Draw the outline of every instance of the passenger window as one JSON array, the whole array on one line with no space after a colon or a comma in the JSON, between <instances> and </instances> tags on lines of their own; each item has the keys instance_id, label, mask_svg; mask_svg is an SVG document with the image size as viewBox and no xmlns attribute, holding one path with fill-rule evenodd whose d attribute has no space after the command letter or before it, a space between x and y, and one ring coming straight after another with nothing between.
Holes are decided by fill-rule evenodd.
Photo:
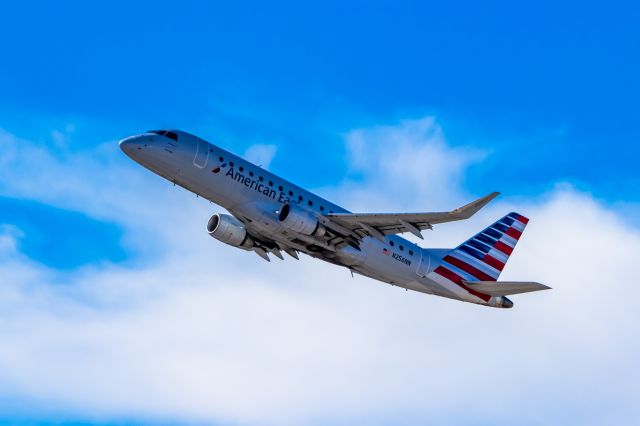
<instances>
[{"instance_id":1,"label":"passenger window","mask_svg":"<svg viewBox=\"0 0 640 426\"><path fill-rule=\"evenodd\" d=\"M244 169L241 165L239 168L240 173L241 172L245 171L244 170Z\"/></svg>"},{"instance_id":2,"label":"passenger window","mask_svg":"<svg viewBox=\"0 0 640 426\"><path fill-rule=\"evenodd\" d=\"M234 167L234 163L233 162L229 162L230 167Z\"/></svg>"},{"instance_id":3,"label":"passenger window","mask_svg":"<svg viewBox=\"0 0 640 426\"><path fill-rule=\"evenodd\" d=\"M303 199L303 198L301 195L298 197L299 201L302 201Z\"/></svg>"},{"instance_id":4,"label":"passenger window","mask_svg":"<svg viewBox=\"0 0 640 426\"><path fill-rule=\"evenodd\" d=\"M293 196L293 191L288 191L289 196Z\"/></svg>"},{"instance_id":5,"label":"passenger window","mask_svg":"<svg viewBox=\"0 0 640 426\"><path fill-rule=\"evenodd\" d=\"M220 163L221 162L225 161L224 160L224 159L221 155L219 158Z\"/></svg>"},{"instance_id":6,"label":"passenger window","mask_svg":"<svg viewBox=\"0 0 640 426\"><path fill-rule=\"evenodd\" d=\"M269 186L273 186L273 182L271 181L269 181L268 184Z\"/></svg>"},{"instance_id":7,"label":"passenger window","mask_svg":"<svg viewBox=\"0 0 640 426\"><path fill-rule=\"evenodd\" d=\"M325 210L324 206L320 206L320 210L323 211Z\"/></svg>"},{"instance_id":8,"label":"passenger window","mask_svg":"<svg viewBox=\"0 0 640 426\"><path fill-rule=\"evenodd\" d=\"M261 175L259 178L259 182L260 180L261 182L265 180L264 179Z\"/></svg>"},{"instance_id":9,"label":"passenger window","mask_svg":"<svg viewBox=\"0 0 640 426\"><path fill-rule=\"evenodd\" d=\"M278 187L278 188L281 193L283 191L283 187L281 186Z\"/></svg>"},{"instance_id":10,"label":"passenger window","mask_svg":"<svg viewBox=\"0 0 640 426\"><path fill-rule=\"evenodd\" d=\"M394 241L390 241L389 244L392 246L394 246Z\"/></svg>"},{"instance_id":11,"label":"passenger window","mask_svg":"<svg viewBox=\"0 0 640 426\"><path fill-rule=\"evenodd\" d=\"M404 249L405 248L401 245L400 244L399 248L402 252Z\"/></svg>"},{"instance_id":12,"label":"passenger window","mask_svg":"<svg viewBox=\"0 0 640 426\"><path fill-rule=\"evenodd\" d=\"M313 203L310 199L308 202L309 207L310 206L314 205L313 204Z\"/></svg>"},{"instance_id":13,"label":"passenger window","mask_svg":"<svg viewBox=\"0 0 640 426\"><path fill-rule=\"evenodd\" d=\"M409 255L412 256L414 255L414 252L411 250L409 250Z\"/></svg>"},{"instance_id":14,"label":"passenger window","mask_svg":"<svg viewBox=\"0 0 640 426\"><path fill-rule=\"evenodd\" d=\"M249 174L252 178L254 175L255 174L251 171L250 170Z\"/></svg>"}]
</instances>

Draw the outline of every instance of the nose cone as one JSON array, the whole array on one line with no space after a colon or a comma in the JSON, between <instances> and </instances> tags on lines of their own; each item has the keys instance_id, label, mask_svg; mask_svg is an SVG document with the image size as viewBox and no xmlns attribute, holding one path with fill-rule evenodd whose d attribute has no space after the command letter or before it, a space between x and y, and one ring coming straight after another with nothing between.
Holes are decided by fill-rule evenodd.
<instances>
[{"instance_id":1,"label":"nose cone","mask_svg":"<svg viewBox=\"0 0 640 426\"><path fill-rule=\"evenodd\" d=\"M131 136L121 140L119 143L120 149L128 156L133 158L133 156L136 150L140 149L140 144L137 137Z\"/></svg>"}]
</instances>

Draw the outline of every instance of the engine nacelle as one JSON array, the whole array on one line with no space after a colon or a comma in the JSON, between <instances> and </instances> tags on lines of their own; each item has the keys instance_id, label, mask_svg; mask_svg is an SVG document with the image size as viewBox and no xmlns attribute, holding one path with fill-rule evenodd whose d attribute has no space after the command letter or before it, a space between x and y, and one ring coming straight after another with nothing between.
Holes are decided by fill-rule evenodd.
<instances>
[{"instance_id":1,"label":"engine nacelle","mask_svg":"<svg viewBox=\"0 0 640 426\"><path fill-rule=\"evenodd\" d=\"M284 227L292 231L300 233L305 235L322 236L326 233L326 228L321 224L319 222L316 216L311 212L294 204L287 203L283 205L279 213L278 219Z\"/></svg>"},{"instance_id":2,"label":"engine nacelle","mask_svg":"<svg viewBox=\"0 0 640 426\"><path fill-rule=\"evenodd\" d=\"M222 242L230 245L236 247L248 249L252 247L254 243L252 239L248 234L243 224L234 217L229 215L216 213L209 220L207 224L207 232L214 238Z\"/></svg>"}]
</instances>

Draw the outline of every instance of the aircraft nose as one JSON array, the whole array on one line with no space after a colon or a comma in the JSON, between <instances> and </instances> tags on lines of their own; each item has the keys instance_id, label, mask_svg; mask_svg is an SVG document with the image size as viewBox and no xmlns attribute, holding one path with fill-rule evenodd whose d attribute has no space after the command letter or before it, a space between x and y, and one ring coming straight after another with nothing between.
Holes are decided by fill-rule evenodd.
<instances>
[{"instance_id":1,"label":"aircraft nose","mask_svg":"<svg viewBox=\"0 0 640 426\"><path fill-rule=\"evenodd\" d=\"M129 156L133 154L135 150L139 148L140 146L139 142L135 136L131 136L121 140L119 143L120 148L123 152Z\"/></svg>"}]
</instances>

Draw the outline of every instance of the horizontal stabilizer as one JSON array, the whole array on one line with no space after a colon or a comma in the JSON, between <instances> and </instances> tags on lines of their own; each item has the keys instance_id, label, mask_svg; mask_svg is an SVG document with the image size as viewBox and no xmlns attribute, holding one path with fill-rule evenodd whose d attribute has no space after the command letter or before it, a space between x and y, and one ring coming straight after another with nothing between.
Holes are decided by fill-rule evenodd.
<instances>
[{"instance_id":1,"label":"horizontal stabilizer","mask_svg":"<svg viewBox=\"0 0 640 426\"><path fill-rule=\"evenodd\" d=\"M536 282L524 282L502 281L463 281L463 284L479 292L493 296L502 296L523 293L544 290L551 289L547 286Z\"/></svg>"}]
</instances>

